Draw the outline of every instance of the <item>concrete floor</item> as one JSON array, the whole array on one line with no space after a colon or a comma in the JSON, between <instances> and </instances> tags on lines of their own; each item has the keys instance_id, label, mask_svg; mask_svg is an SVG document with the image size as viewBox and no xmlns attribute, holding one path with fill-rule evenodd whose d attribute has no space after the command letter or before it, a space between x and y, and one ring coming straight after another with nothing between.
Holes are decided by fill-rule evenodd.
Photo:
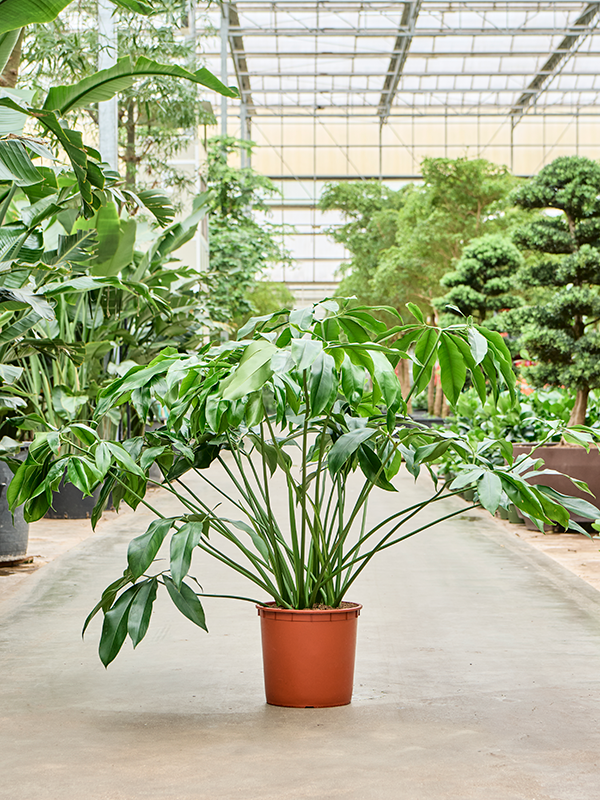
<instances>
[{"instance_id":1,"label":"concrete floor","mask_svg":"<svg viewBox=\"0 0 600 800\"><path fill-rule=\"evenodd\" d=\"M598 761L600 757L600 593L489 519L466 511L461 516L398 546L376 560L349 597L362 603L354 700L350 707L319 710L280 709L264 704L256 609L234 601L206 601L209 636L180 616L165 597L160 597L150 631L135 653L128 646L106 672L96 656L99 622L81 643L81 623L106 584L121 573L128 539L144 529L150 517L143 512L116 518L94 535L23 581L0 608L0 775L0 797L15 800L293 800L297 798L343 798L353 800L591 800L600 797ZM200 557L194 570L208 591L243 591L241 578ZM404 477L398 483L402 496L412 499L429 491L429 485ZM372 513L383 514L396 507L398 496L380 493ZM155 503L168 510L171 500L159 492ZM446 503L445 511L461 507L457 500Z\"/></svg>"}]
</instances>

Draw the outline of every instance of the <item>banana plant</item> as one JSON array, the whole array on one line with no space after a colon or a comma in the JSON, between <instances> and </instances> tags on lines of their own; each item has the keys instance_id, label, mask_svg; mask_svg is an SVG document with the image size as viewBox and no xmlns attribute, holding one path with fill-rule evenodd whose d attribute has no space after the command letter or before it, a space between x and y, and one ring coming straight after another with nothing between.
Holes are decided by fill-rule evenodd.
<instances>
[{"instance_id":1,"label":"banana plant","mask_svg":"<svg viewBox=\"0 0 600 800\"><path fill-rule=\"evenodd\" d=\"M36 24L52 22L73 0L0 0L0 75L8 61L19 38L22 28L31 24ZM114 5L144 15L151 14L153 10L151 3L147 3L142 0L112 0Z\"/></svg>"}]
</instances>

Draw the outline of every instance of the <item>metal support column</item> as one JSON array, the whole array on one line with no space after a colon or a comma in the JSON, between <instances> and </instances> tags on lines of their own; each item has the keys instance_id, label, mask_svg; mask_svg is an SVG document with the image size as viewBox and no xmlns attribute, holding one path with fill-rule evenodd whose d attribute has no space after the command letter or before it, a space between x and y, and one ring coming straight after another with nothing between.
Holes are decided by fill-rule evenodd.
<instances>
[{"instance_id":1,"label":"metal support column","mask_svg":"<svg viewBox=\"0 0 600 800\"><path fill-rule=\"evenodd\" d=\"M221 8L221 24L220 28L221 50L221 80L223 84L228 85L228 46L229 24L229 8L228 3L223 2ZM227 97L221 96L221 136L227 136Z\"/></svg>"},{"instance_id":2,"label":"metal support column","mask_svg":"<svg viewBox=\"0 0 600 800\"><path fill-rule=\"evenodd\" d=\"M118 101L116 96L111 99L98 104L99 148L103 160L109 164L113 169L118 171ZM109 0L98 0L98 22L99 46L98 69L103 70L114 66L117 60L117 31L114 22L113 14L115 7Z\"/></svg>"}]
</instances>

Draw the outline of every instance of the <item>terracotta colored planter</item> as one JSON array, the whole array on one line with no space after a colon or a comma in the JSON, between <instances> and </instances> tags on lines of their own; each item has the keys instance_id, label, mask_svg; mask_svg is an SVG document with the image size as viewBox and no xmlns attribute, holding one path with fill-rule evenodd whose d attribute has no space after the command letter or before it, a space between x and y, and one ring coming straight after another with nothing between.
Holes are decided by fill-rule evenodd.
<instances>
[{"instance_id":1,"label":"terracotta colored planter","mask_svg":"<svg viewBox=\"0 0 600 800\"><path fill-rule=\"evenodd\" d=\"M588 454L583 447L567 446L556 444L542 447L537 449L533 457L543 458L545 468L560 471L578 480L585 481L594 497L580 490L566 478L555 475L536 476L532 478L527 478L527 472L524 477L532 484L541 484L549 486L559 492L584 499L600 508L600 452L593 446ZM530 454L532 445L513 445L513 452L515 457L522 454ZM584 521L589 522L588 518L572 515L575 520L579 522Z\"/></svg>"},{"instance_id":2,"label":"terracotta colored planter","mask_svg":"<svg viewBox=\"0 0 600 800\"><path fill-rule=\"evenodd\" d=\"M357 625L362 605L354 604L346 608L327 610L292 610L277 608L272 602L263 606L257 606L261 626L266 702L272 705L291 707L329 707L346 705L351 702L353 683Z\"/></svg>"}]
</instances>

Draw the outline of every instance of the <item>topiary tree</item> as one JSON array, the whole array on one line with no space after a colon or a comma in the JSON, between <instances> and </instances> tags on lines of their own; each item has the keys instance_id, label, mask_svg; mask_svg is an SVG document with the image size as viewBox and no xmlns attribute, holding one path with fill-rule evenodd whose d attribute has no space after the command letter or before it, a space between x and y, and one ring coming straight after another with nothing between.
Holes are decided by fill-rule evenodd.
<instances>
[{"instance_id":1,"label":"topiary tree","mask_svg":"<svg viewBox=\"0 0 600 800\"><path fill-rule=\"evenodd\" d=\"M547 212L515 233L515 242L519 247L538 256L520 271L519 279L522 284L547 289L546 298L512 315L522 331L521 344L536 364L526 370L526 377L536 386L566 386L576 390L576 399L568 425L584 424L590 389L600 387L600 297L597 290L600 285L600 165L584 156L558 157L530 181L517 189L513 195L516 205L526 209L543 209Z\"/></svg>"},{"instance_id":2,"label":"topiary tree","mask_svg":"<svg viewBox=\"0 0 600 800\"><path fill-rule=\"evenodd\" d=\"M504 236L496 233L478 238L465 248L456 268L442 277L441 286L449 290L444 296L434 300L434 305L442 313L449 316L448 324L460 320L460 315L446 306L454 306L466 317L471 316L480 324L486 322L490 316L502 310L515 308L523 304L523 300L515 292L515 276L523 264L523 257L515 245Z\"/></svg>"}]
</instances>

